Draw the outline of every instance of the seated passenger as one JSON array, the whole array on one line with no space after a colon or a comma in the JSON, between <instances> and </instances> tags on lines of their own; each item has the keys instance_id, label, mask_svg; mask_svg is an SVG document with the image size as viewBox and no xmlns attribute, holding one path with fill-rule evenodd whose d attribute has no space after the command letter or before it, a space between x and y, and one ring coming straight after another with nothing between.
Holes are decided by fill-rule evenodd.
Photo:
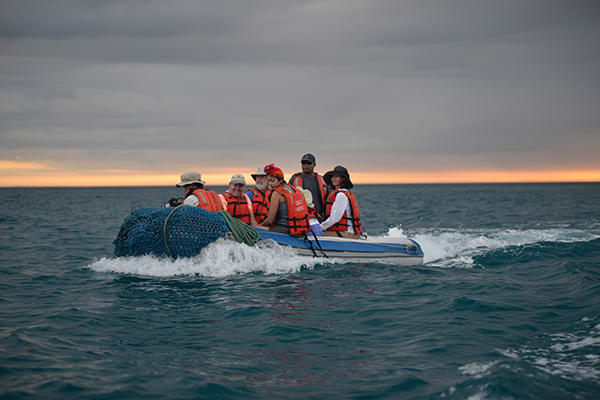
<instances>
[{"instance_id":1,"label":"seated passenger","mask_svg":"<svg viewBox=\"0 0 600 400\"><path fill-rule=\"evenodd\" d=\"M268 177L262 168L258 168L257 172L251 175L255 182L255 188L251 188L245 193L251 200L255 219L258 224L262 223L266 219L268 211L268 200L267 196L268 186Z\"/></svg>"},{"instance_id":2,"label":"seated passenger","mask_svg":"<svg viewBox=\"0 0 600 400\"><path fill-rule=\"evenodd\" d=\"M269 178L269 185L271 189L269 196L270 205L267 217L260 225L265 229L269 229L275 232L288 234L295 236L304 234L310 230L308 219L308 208L303 194L299 191L285 182L283 173L281 169L274 166L274 164L270 164L263 169Z\"/></svg>"},{"instance_id":3,"label":"seated passenger","mask_svg":"<svg viewBox=\"0 0 600 400\"><path fill-rule=\"evenodd\" d=\"M327 189L323 178L317 173L314 170L316 166L316 160L314 154L309 153L302 156L301 163L302 172L297 173L292 176L289 181L289 185L296 187L301 186L302 188L310 191L312 195L315 211L320 222L324 219L325 209L325 202L327 193Z\"/></svg>"},{"instance_id":4,"label":"seated passenger","mask_svg":"<svg viewBox=\"0 0 600 400\"><path fill-rule=\"evenodd\" d=\"M169 200L169 206L174 207L182 204L201 208L213 212L225 209L224 208L216 192L204 189L205 182L201 178L200 172L190 171L181 175L181 182L175 185L178 187L182 187L185 189L184 200L182 203L179 199L173 199Z\"/></svg>"},{"instance_id":5,"label":"seated passenger","mask_svg":"<svg viewBox=\"0 0 600 400\"><path fill-rule=\"evenodd\" d=\"M331 171L327 172L324 176L324 180L329 184L333 186L335 190L329 195L326 201L326 220L321 223L324 236L336 236L348 238L358 238L362 230L357 200L355 195L349 191L353 186L347 169L342 166L337 166Z\"/></svg>"},{"instance_id":6,"label":"seated passenger","mask_svg":"<svg viewBox=\"0 0 600 400\"><path fill-rule=\"evenodd\" d=\"M252 208L252 204L250 199L244 192L245 186L246 184L244 176L240 174L236 174L232 176L229 185L229 189L225 192L218 195L224 207L230 215L249 225L255 226L257 225Z\"/></svg>"}]
</instances>

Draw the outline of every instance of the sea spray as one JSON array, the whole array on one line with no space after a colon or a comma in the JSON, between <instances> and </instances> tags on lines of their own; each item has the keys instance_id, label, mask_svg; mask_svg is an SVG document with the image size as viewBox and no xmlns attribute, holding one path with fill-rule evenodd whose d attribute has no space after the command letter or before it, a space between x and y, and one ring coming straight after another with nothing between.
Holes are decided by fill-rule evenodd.
<instances>
[{"instance_id":1,"label":"sea spray","mask_svg":"<svg viewBox=\"0 0 600 400\"><path fill-rule=\"evenodd\" d=\"M160 277L186 275L209 277L222 277L231 275L258 272L269 274L279 274L294 273L304 268L313 268L317 264L334 263L339 261L331 259L316 258L299 256L289 248L278 245L270 240L253 247L231 241L222 239L204 248L200 255L190 258L169 259L151 256L106 258L102 258L92 263L89 267L97 272L110 272Z\"/></svg>"},{"instance_id":2,"label":"sea spray","mask_svg":"<svg viewBox=\"0 0 600 400\"><path fill-rule=\"evenodd\" d=\"M514 246L519 246L542 242L555 242L559 243L586 242L600 238L600 231L573 229L552 229L538 230L534 229L522 230L508 229L468 230L438 229L436 230L421 230L409 236L420 244L424 253L424 263L431 266L469 268L474 265L473 256L480 255L492 250ZM383 236L396 238L407 236L401 227L391 227Z\"/></svg>"}]
</instances>

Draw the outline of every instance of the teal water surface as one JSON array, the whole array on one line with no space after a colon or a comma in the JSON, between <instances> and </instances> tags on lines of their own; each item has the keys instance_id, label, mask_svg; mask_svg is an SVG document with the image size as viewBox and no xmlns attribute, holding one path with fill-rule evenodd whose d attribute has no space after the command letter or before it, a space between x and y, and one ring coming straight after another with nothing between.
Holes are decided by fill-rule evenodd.
<instances>
[{"instance_id":1,"label":"teal water surface","mask_svg":"<svg viewBox=\"0 0 600 400\"><path fill-rule=\"evenodd\" d=\"M114 239L124 218L136 208L160 205L178 193L175 188L38 188L0 189L0 326L0 398L239 398L563 399L567 398L596 399L600 390L600 184L414 185L358 185L355 189L369 236L409 236L420 242L426 255L424 266L410 267L299 258L283 248L250 248L240 244L216 243L196 258L176 261L146 257L117 259L112 256Z\"/></svg>"}]
</instances>

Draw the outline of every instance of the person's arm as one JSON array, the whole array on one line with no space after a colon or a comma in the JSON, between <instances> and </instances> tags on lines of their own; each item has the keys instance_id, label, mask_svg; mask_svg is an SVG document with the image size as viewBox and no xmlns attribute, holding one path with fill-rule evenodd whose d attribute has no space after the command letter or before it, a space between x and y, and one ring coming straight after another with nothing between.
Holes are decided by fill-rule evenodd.
<instances>
[{"instance_id":1,"label":"person's arm","mask_svg":"<svg viewBox=\"0 0 600 400\"><path fill-rule=\"evenodd\" d=\"M250 225L254 227L258 226L258 225L254 216L252 209L250 209Z\"/></svg>"},{"instance_id":2,"label":"person's arm","mask_svg":"<svg viewBox=\"0 0 600 400\"><path fill-rule=\"evenodd\" d=\"M228 206L227 202L224 197L223 194L218 194L218 198L220 199L223 210L227 211Z\"/></svg>"},{"instance_id":3,"label":"person's arm","mask_svg":"<svg viewBox=\"0 0 600 400\"><path fill-rule=\"evenodd\" d=\"M267 217L259 226L270 226L275 220L276 216L282 196L282 195L275 191L272 195L268 212L268 216Z\"/></svg>"},{"instance_id":4,"label":"person's arm","mask_svg":"<svg viewBox=\"0 0 600 400\"><path fill-rule=\"evenodd\" d=\"M191 195L190 195L185 199L183 203L184 205L188 205L194 207L198 207L199 203L199 200L197 196L193 194Z\"/></svg>"},{"instance_id":5,"label":"person's arm","mask_svg":"<svg viewBox=\"0 0 600 400\"><path fill-rule=\"evenodd\" d=\"M345 211L348 206L348 200L347 196L342 193L338 193L335 198L331 211L331 216L321 223L322 230L326 230L340 221Z\"/></svg>"}]
</instances>

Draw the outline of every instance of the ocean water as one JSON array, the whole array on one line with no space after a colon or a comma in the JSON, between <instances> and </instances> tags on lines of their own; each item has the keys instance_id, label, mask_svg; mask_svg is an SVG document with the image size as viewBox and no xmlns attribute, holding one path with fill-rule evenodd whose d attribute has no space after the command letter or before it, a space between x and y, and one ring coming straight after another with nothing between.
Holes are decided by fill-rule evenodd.
<instances>
[{"instance_id":1,"label":"ocean water","mask_svg":"<svg viewBox=\"0 0 600 400\"><path fill-rule=\"evenodd\" d=\"M179 193L176 188L38 188L0 189L0 392L0 398L108 398L249 399L253 398L444 399L595 399L600 397L600 184L503 184L489 185L359 185L355 189L369 236L409 236L423 245L425 264L414 268L374 263L354 263L298 257L283 248L256 249L239 244L214 243L196 258L175 261L145 257L116 259L112 256L114 239L124 218L137 207L158 206Z\"/></svg>"}]
</instances>

